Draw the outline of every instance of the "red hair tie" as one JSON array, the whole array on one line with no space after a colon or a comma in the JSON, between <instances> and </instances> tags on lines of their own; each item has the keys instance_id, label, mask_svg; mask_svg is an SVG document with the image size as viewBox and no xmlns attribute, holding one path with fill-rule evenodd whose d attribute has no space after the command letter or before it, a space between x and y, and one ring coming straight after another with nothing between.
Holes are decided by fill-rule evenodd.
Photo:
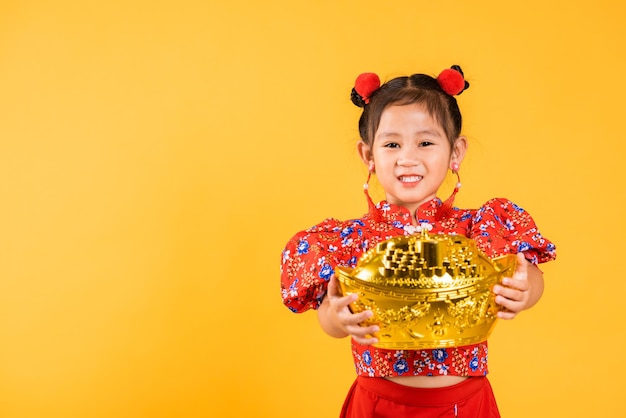
<instances>
[{"instance_id":1,"label":"red hair tie","mask_svg":"<svg viewBox=\"0 0 626 418\"><path fill-rule=\"evenodd\" d=\"M464 76L462 71L460 67L455 65L450 68L442 71L437 78L438 83L444 92L452 96L460 94L469 87L469 83L464 80Z\"/></svg>"},{"instance_id":2,"label":"red hair tie","mask_svg":"<svg viewBox=\"0 0 626 418\"><path fill-rule=\"evenodd\" d=\"M356 80L354 89L359 95L362 99L365 104L369 104L370 98L373 92L375 92L381 85L379 76L374 73L363 73L358 76Z\"/></svg>"}]
</instances>

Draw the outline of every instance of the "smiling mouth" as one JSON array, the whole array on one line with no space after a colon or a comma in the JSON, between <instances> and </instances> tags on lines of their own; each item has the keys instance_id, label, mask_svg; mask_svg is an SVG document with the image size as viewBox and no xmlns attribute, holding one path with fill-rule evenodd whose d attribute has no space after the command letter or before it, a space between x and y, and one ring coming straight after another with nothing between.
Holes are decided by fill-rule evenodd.
<instances>
[{"instance_id":1,"label":"smiling mouth","mask_svg":"<svg viewBox=\"0 0 626 418\"><path fill-rule=\"evenodd\" d=\"M401 182L406 183L412 183L419 182L424 177L416 175L415 175L412 175L408 176L400 176L399 179Z\"/></svg>"}]
</instances>

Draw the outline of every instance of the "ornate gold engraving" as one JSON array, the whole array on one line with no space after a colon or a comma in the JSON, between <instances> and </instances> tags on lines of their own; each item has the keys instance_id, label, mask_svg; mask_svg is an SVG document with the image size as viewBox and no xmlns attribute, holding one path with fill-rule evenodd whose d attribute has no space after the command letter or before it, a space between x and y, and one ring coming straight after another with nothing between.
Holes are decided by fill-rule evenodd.
<instances>
[{"instance_id":1,"label":"ornate gold engraving","mask_svg":"<svg viewBox=\"0 0 626 418\"><path fill-rule=\"evenodd\" d=\"M343 294L356 293L360 296L351 306L353 313L370 309L375 314L363 325L378 324L381 330L375 336L380 340L375 346L391 349L405 349L438 348L470 344L486 340L495 326L497 308L491 288L505 276L513 274L516 264L516 256L508 255L491 260L480 251L473 240L462 236L438 234L430 235L424 230L420 235L400 236L382 242L362 256L355 268L337 267L336 272Z\"/></svg>"}]
</instances>

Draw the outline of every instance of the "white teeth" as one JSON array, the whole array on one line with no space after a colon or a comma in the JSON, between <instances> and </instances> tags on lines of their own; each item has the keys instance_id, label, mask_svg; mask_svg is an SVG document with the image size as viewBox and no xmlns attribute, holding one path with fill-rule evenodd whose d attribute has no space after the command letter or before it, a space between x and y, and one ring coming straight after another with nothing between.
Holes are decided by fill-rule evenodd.
<instances>
[{"instance_id":1,"label":"white teeth","mask_svg":"<svg viewBox=\"0 0 626 418\"><path fill-rule=\"evenodd\" d=\"M422 178L422 176L401 176L400 179L400 181L405 182L416 182L421 180Z\"/></svg>"}]
</instances>

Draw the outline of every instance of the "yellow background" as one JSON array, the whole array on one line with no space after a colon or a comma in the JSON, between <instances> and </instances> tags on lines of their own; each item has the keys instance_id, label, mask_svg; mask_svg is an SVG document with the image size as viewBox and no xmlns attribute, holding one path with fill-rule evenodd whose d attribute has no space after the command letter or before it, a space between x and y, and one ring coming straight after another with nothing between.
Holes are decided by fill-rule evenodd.
<instances>
[{"instance_id":1,"label":"yellow background","mask_svg":"<svg viewBox=\"0 0 626 418\"><path fill-rule=\"evenodd\" d=\"M624 3L620 1L439 2L399 1L120 1L96 2L57 0L0 2L0 378L0 416L4 418L77 417L336 417L354 374L347 340L332 340L319 329L313 312L295 316L282 306L279 291L279 261L282 248L292 234L328 217L353 218L367 210L361 187L366 173L355 152L359 110L349 102L349 91L358 72L377 71L383 79L415 72L436 73L453 64L461 64L472 87L459 98L471 146L461 172L464 185L456 203L474 208L493 196L507 196L532 213L543 233L558 245L558 261L545 265L546 291L541 303L512 322L500 322L490 341L491 379L503 417L623 417L623 377L626 373L623 326L625 203L623 101L626 94Z\"/></svg>"}]
</instances>

